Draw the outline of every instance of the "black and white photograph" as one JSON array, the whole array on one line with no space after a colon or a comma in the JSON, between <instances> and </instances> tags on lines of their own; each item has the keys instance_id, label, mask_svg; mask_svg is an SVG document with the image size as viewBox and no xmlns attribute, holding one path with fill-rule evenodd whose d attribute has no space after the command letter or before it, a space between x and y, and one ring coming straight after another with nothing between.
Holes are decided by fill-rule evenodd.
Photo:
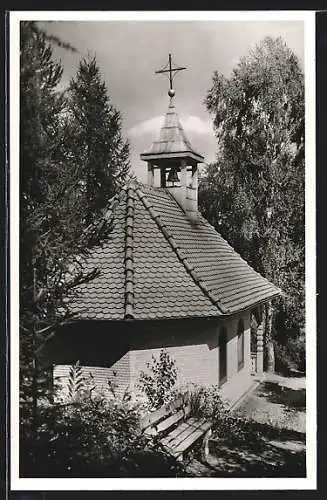
<instances>
[{"instance_id":1,"label":"black and white photograph","mask_svg":"<svg viewBox=\"0 0 327 500\"><path fill-rule=\"evenodd\" d=\"M89 489L137 488L142 477L142 488L201 489L245 489L308 488L315 484L315 289L314 254L308 260L308 248L315 252L314 165L314 81L313 77L314 13L287 12L185 13L152 13L84 12L31 12L11 13L11 129L10 138L11 160L11 426L11 479L14 489Z\"/></svg>"}]
</instances>

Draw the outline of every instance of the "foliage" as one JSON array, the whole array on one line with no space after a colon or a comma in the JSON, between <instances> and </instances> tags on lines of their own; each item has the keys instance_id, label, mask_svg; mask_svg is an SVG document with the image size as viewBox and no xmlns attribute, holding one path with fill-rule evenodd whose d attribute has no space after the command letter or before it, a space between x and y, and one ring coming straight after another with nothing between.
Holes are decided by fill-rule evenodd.
<instances>
[{"instance_id":1,"label":"foliage","mask_svg":"<svg viewBox=\"0 0 327 500\"><path fill-rule=\"evenodd\" d=\"M127 462L128 463L127 468L129 477L179 477L185 475L185 463L176 461L173 457L159 449L158 447L154 446L151 450L147 449L147 450L144 449L133 454Z\"/></svg>"},{"instance_id":2,"label":"foliage","mask_svg":"<svg viewBox=\"0 0 327 500\"><path fill-rule=\"evenodd\" d=\"M21 285L20 289L21 325L24 331L34 330L36 319L42 337L44 333L50 333L71 314L66 298L80 285L92 279L97 273L96 269L83 267L84 259L94 245L101 245L108 237L111 227L110 221L103 210L116 185L94 183L88 186L87 198L84 187L85 181L85 158L79 150L79 165L69 145L72 131L76 132L76 116L72 117L68 112L66 95L58 90L62 74L62 66L53 59L51 46L47 43L45 34L35 28L34 23L23 22L21 26L20 159L20 186L21 190L20 207L20 257ZM112 170L117 178L117 164L126 169L128 149L120 134L120 112L105 104L105 97L95 95L94 82L90 81L91 89L83 88L86 94L93 95L92 102L100 119L104 118L98 109L103 106L110 115L102 124L103 128L108 127L107 137L102 137L106 144L105 149L95 125L93 129L85 118L84 125L94 142L99 142L107 152L107 157L98 161L102 169ZM102 193L108 188L107 197ZM82 135L82 120L79 125Z\"/></svg>"},{"instance_id":3,"label":"foliage","mask_svg":"<svg viewBox=\"0 0 327 500\"><path fill-rule=\"evenodd\" d=\"M20 214L20 389L21 400L31 404L30 411L35 411L38 394L48 397L50 393L46 367L41 371L37 370L35 353L46 337L50 333L45 324L45 316L51 317L51 322L56 322L51 291L51 272L48 280L44 279L42 285L39 279L38 271L45 275L47 267L45 256L49 251L46 241L51 222L51 211L48 201L48 195L53 185L53 179L56 173L54 158L58 149L59 127L59 116L63 107L63 97L56 91L62 72L61 65L53 60L51 48L46 42L45 35L35 29L35 23L21 22L20 51L21 70L20 75ZM49 270L54 263L52 260L49 264ZM48 213L43 209L48 206Z\"/></svg>"},{"instance_id":4,"label":"foliage","mask_svg":"<svg viewBox=\"0 0 327 500\"><path fill-rule=\"evenodd\" d=\"M300 335L299 337L295 338L289 339L287 343L287 347L289 351L291 356L295 363L297 368L301 372L306 372L306 341L304 335Z\"/></svg>"},{"instance_id":5,"label":"foliage","mask_svg":"<svg viewBox=\"0 0 327 500\"><path fill-rule=\"evenodd\" d=\"M25 452L21 456L21 475L29 475L57 477L64 476L84 477L98 475L110 476L118 474L124 462L132 453L143 448L145 444L139 430L139 418L138 409L118 400L107 400L99 398L94 398L64 405L57 405L44 408L40 413L39 435L36 444L29 432L25 421L21 422L21 445ZM35 454L37 458L36 463L30 460L30 456Z\"/></svg>"},{"instance_id":6,"label":"foliage","mask_svg":"<svg viewBox=\"0 0 327 500\"><path fill-rule=\"evenodd\" d=\"M227 411L225 403L221 400L220 390L218 386L207 387L199 386L194 385L192 389L189 389L188 394L188 398L191 408L191 415L202 417L212 421L214 425Z\"/></svg>"},{"instance_id":7,"label":"foliage","mask_svg":"<svg viewBox=\"0 0 327 500\"><path fill-rule=\"evenodd\" d=\"M276 361L276 370L288 376L291 372L297 371L305 374L306 368L306 360L305 337L300 335L298 338L289 338L286 344L275 343Z\"/></svg>"},{"instance_id":8,"label":"foliage","mask_svg":"<svg viewBox=\"0 0 327 500\"><path fill-rule=\"evenodd\" d=\"M213 118L218 144L217 162L208 167L207 172L199 187L199 201L202 212L214 226L255 269L281 288L286 293L283 297L274 301L275 311L274 322L278 324L278 334L288 328L297 336L304 324L304 77L298 59L280 38L274 39L267 37L238 62L228 79L215 71L212 86L207 95L206 105Z\"/></svg>"},{"instance_id":9,"label":"foliage","mask_svg":"<svg viewBox=\"0 0 327 500\"><path fill-rule=\"evenodd\" d=\"M68 389L68 394L70 399L73 400L78 399L80 392L84 389L84 385L85 379L83 375L82 368L79 363L79 361L77 361L75 365L71 365L69 372Z\"/></svg>"},{"instance_id":10,"label":"foliage","mask_svg":"<svg viewBox=\"0 0 327 500\"><path fill-rule=\"evenodd\" d=\"M23 22L21 28L20 156L20 304L21 354L31 361L29 350L36 351L41 350L44 343L58 325L62 324L71 314L66 302L67 295L79 285L92 279L96 273L95 269L84 270L82 266L82 258L95 243L100 244L108 234L110 224L101 215L100 211L95 212L93 222L86 226L83 214L83 201L74 195L79 182L78 177L65 161L65 155L63 150L64 132L60 118L64 108L64 95L56 90L60 82L62 71L61 65L53 60L51 46L46 42L45 35L32 29L30 22Z\"/></svg>"},{"instance_id":11,"label":"foliage","mask_svg":"<svg viewBox=\"0 0 327 500\"><path fill-rule=\"evenodd\" d=\"M93 384L89 391L89 382L83 375L81 365L77 363L71 367L68 382L68 398L66 402L42 407L39 414L39 430L36 442L30 430L29 420L23 410L20 414L21 423L20 428L21 435L20 444L23 451L20 458L20 476L60 477L174 477L184 469L175 460L160 450L157 445L142 434L139 423L141 405L132 401L128 392L121 395L113 389L112 385L108 386L109 394L101 394Z\"/></svg>"},{"instance_id":12,"label":"foliage","mask_svg":"<svg viewBox=\"0 0 327 500\"><path fill-rule=\"evenodd\" d=\"M139 377L138 387L147 397L151 408L159 408L172 399L173 395L172 390L176 383L177 379L177 370L175 361L174 361L166 350L162 349L160 352L158 360L153 354L152 357L152 364L146 363L149 370L148 374L142 370Z\"/></svg>"},{"instance_id":13,"label":"foliage","mask_svg":"<svg viewBox=\"0 0 327 500\"><path fill-rule=\"evenodd\" d=\"M29 27L31 32L36 34L37 35L42 35L45 39L46 41L51 42L55 45L59 47L63 48L72 52L77 52L76 48L70 44L64 41L58 37L54 35L49 34L46 30L41 27L40 24L35 22L36 21L33 21L29 22ZM51 23L54 21L47 21L47 23Z\"/></svg>"},{"instance_id":14,"label":"foliage","mask_svg":"<svg viewBox=\"0 0 327 500\"><path fill-rule=\"evenodd\" d=\"M219 386L203 387L195 387L189 391L189 399L191 406L191 416L203 417L212 422L212 428L214 435L223 438L230 434L234 436L242 435L242 428L243 424L242 420L233 416L230 411L227 404L222 400L220 392Z\"/></svg>"},{"instance_id":15,"label":"foliage","mask_svg":"<svg viewBox=\"0 0 327 500\"><path fill-rule=\"evenodd\" d=\"M85 260L94 246L102 245L111 232L111 221L105 210L105 201L100 203L99 199L103 197L103 186L96 183L90 184L86 199L82 170L85 158L81 156L78 164L69 146L73 125L69 123L72 118L68 112L68 102L66 93L58 90L61 82L62 72L61 64L54 60L49 37L32 22L22 22L20 44L20 267L20 400L25 418L29 414L31 432L36 440L38 424L38 405L52 400L52 368L42 357L44 346L55 333L56 329L73 316L68 298L73 297L79 286L92 280L99 272L95 267L85 265ZM112 108L113 118L109 135L112 140L110 158L104 159L106 168L110 160L116 173L116 165L122 160L122 169L126 166L127 145L120 136L119 113ZM108 196L112 194L112 185L108 192ZM92 135L90 127L87 131Z\"/></svg>"},{"instance_id":16,"label":"foliage","mask_svg":"<svg viewBox=\"0 0 327 500\"><path fill-rule=\"evenodd\" d=\"M71 80L68 90L68 97L66 127L66 147L69 154L67 160L78 171L79 181L79 190L85 204L84 213L87 220L92 217L93 212L107 206L109 200L115 193L119 185L124 182L129 172L129 145L123 138L121 132L121 113L111 104L106 86L101 76L95 57L81 59L76 77Z\"/></svg>"},{"instance_id":17,"label":"foliage","mask_svg":"<svg viewBox=\"0 0 327 500\"><path fill-rule=\"evenodd\" d=\"M276 437L281 436L285 430L283 427L275 427L273 429L269 423L260 423L245 417L246 411L243 415L236 410L230 410L227 404L221 398L219 386L205 387L195 387L188 392L188 399L191 405L191 416L203 417L212 422L213 440L218 439L221 441L231 442L235 446L241 443L248 442L255 447L257 443L261 442L263 438L268 439L273 436ZM299 434L294 431L295 435Z\"/></svg>"}]
</instances>

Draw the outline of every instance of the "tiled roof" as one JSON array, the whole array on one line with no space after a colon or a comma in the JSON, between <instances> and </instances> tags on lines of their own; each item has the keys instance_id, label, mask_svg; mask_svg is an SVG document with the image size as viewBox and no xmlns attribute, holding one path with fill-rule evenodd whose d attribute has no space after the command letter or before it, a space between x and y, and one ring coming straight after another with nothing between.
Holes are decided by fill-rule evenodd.
<instances>
[{"instance_id":1,"label":"tiled roof","mask_svg":"<svg viewBox=\"0 0 327 500\"><path fill-rule=\"evenodd\" d=\"M160 130L159 136L152 144L149 150L140 155L142 160L152 159L157 159L178 156L188 156L200 162L204 160L203 156L196 152L187 138L178 116L176 112L173 98L171 98L168 110L165 116L163 124Z\"/></svg>"},{"instance_id":2,"label":"tiled roof","mask_svg":"<svg viewBox=\"0 0 327 500\"><path fill-rule=\"evenodd\" d=\"M134 182L123 188L112 207L114 222L113 230L108 241L101 247L95 249L87 262L89 269L97 267L100 273L94 280L80 287L72 308L80 319L112 320L135 319L139 320L221 316L235 313L265 301L279 294L280 290L252 269L227 243L201 215L196 223L190 221L168 190L163 188L156 188Z\"/></svg>"}]
</instances>

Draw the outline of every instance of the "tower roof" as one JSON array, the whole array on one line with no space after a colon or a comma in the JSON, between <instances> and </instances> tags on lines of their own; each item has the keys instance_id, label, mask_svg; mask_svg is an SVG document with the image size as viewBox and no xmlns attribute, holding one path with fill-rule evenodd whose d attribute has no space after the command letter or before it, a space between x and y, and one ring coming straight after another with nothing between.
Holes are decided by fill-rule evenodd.
<instances>
[{"instance_id":1,"label":"tower roof","mask_svg":"<svg viewBox=\"0 0 327 500\"><path fill-rule=\"evenodd\" d=\"M184 131L175 108L174 97L170 97L170 103L157 139L152 144L149 150L140 155L141 159L146 161L157 160L161 160L175 158L187 158L199 163L204 162L204 157L194 150Z\"/></svg>"}]
</instances>

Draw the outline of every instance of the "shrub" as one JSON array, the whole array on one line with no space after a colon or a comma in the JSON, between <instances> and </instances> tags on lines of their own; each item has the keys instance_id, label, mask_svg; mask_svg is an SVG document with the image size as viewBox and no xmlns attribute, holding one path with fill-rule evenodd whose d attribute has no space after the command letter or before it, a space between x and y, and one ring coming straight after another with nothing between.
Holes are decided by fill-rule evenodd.
<instances>
[{"instance_id":1,"label":"shrub","mask_svg":"<svg viewBox=\"0 0 327 500\"><path fill-rule=\"evenodd\" d=\"M160 352L158 360L153 354L152 359L152 364L146 363L149 370L148 374L141 370L139 378L138 387L147 397L150 407L155 409L160 407L170 401L175 396L171 389L175 386L177 379L177 370L175 361L170 356L166 350L162 349Z\"/></svg>"},{"instance_id":2,"label":"shrub","mask_svg":"<svg viewBox=\"0 0 327 500\"><path fill-rule=\"evenodd\" d=\"M85 387L85 379L83 375L82 368L78 360L75 364L70 367L69 375L68 388L68 394L71 401L78 400L81 396L81 391L83 391Z\"/></svg>"},{"instance_id":3,"label":"shrub","mask_svg":"<svg viewBox=\"0 0 327 500\"><path fill-rule=\"evenodd\" d=\"M252 431L252 423L241 418L230 412L226 404L221 398L219 386L212 386L208 388L195 386L188 394L189 399L191 406L191 416L203 417L212 422L213 437L225 440L231 440L235 443L244 441L250 436L255 441L257 437L257 428L255 424Z\"/></svg>"},{"instance_id":4,"label":"shrub","mask_svg":"<svg viewBox=\"0 0 327 500\"><path fill-rule=\"evenodd\" d=\"M152 449L142 450L134 452L125 463L125 470L129 477L175 477L185 475L185 463L176 461L173 457L159 449L157 445L153 443Z\"/></svg>"},{"instance_id":5,"label":"shrub","mask_svg":"<svg viewBox=\"0 0 327 500\"><path fill-rule=\"evenodd\" d=\"M193 390L189 391L189 398L191 406L191 415L194 416L203 417L212 422L212 426L211 426L214 436L224 439L228 436L235 436L236 439L242 432L243 423L241 419L233 417L225 403L221 398L219 386L212 386L208 388L195 386Z\"/></svg>"},{"instance_id":6,"label":"shrub","mask_svg":"<svg viewBox=\"0 0 327 500\"><path fill-rule=\"evenodd\" d=\"M275 347L276 371L288 375L295 370L300 372L305 373L306 352L305 351L305 336L298 336L300 337L288 339L287 344L283 345L276 342Z\"/></svg>"},{"instance_id":7,"label":"shrub","mask_svg":"<svg viewBox=\"0 0 327 500\"><path fill-rule=\"evenodd\" d=\"M226 414L226 409L225 405L220 396L220 391L218 386L204 387L199 387L195 385L194 388L188 391L188 396L191 407L191 415L205 418L212 421L214 426L216 421Z\"/></svg>"},{"instance_id":8,"label":"shrub","mask_svg":"<svg viewBox=\"0 0 327 500\"><path fill-rule=\"evenodd\" d=\"M293 339L289 339L288 344L288 349L291 357L300 372L305 372L306 356L306 349L305 336L300 336Z\"/></svg>"},{"instance_id":9,"label":"shrub","mask_svg":"<svg viewBox=\"0 0 327 500\"><path fill-rule=\"evenodd\" d=\"M120 474L120 470L125 460L135 451L144 447L145 443L139 429L139 417L138 408L117 400L107 400L100 398L94 398L66 404L56 405L40 410L38 440L37 444L31 441L28 427L21 421L21 444L22 448L21 475L62 477L63 476L91 476L104 475L110 477ZM30 460L33 455L37 458L34 462Z\"/></svg>"},{"instance_id":10,"label":"shrub","mask_svg":"<svg viewBox=\"0 0 327 500\"><path fill-rule=\"evenodd\" d=\"M141 403L133 402L128 391L121 394L115 390L115 384L108 381L108 390L103 394L97 391L93 378L84 377L80 366L77 362L70 370L66 400L60 400L51 406L39 407L38 422L38 438L36 442L32 437L28 405L22 406L20 414L20 477L143 477L149 476L175 477L182 469L177 462L157 449L155 441L149 441L141 432L139 423Z\"/></svg>"}]
</instances>

